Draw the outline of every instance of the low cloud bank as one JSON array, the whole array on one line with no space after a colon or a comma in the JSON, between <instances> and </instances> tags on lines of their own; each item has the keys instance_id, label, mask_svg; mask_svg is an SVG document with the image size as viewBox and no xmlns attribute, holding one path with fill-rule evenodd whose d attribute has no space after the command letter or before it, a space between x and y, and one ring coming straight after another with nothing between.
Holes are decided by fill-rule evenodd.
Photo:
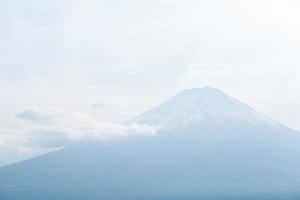
<instances>
[{"instance_id":1,"label":"low cloud bank","mask_svg":"<svg viewBox=\"0 0 300 200\"><path fill-rule=\"evenodd\" d=\"M136 124L128 125L113 123L101 122L89 115L77 111L64 109L53 107L32 107L23 110L15 115L15 117L8 122L4 123L0 123L0 165L6 164L29 158L40 154L58 149L84 140L95 140L101 142L118 138L140 135L145 136L153 136L157 133L158 127L155 127L144 124Z\"/></svg>"}]
</instances>

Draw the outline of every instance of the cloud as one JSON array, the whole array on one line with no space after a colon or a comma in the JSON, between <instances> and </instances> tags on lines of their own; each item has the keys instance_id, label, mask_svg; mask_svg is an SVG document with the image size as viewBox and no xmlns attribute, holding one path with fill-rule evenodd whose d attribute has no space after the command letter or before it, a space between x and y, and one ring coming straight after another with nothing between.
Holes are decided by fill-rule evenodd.
<instances>
[{"instance_id":1,"label":"cloud","mask_svg":"<svg viewBox=\"0 0 300 200\"><path fill-rule=\"evenodd\" d=\"M10 123L0 124L0 165L3 164L23 159L43 153L55 150L78 142L90 140L102 142L119 138L135 136L154 136L157 132L159 128L143 124L136 124L128 125L115 123L111 123L98 121L89 115L76 111L63 109L55 107L32 107L23 110L22 112L16 114L14 119Z\"/></svg>"},{"instance_id":2,"label":"cloud","mask_svg":"<svg viewBox=\"0 0 300 200\"><path fill-rule=\"evenodd\" d=\"M132 125L125 125L116 123L104 122L98 121L91 116L78 111L70 110L63 109L54 107L31 107L33 108L28 108L17 114L16 113L16 117L34 124L34 131L43 130L50 130L49 133L55 135L60 135L71 139L76 140L87 138L92 138L105 139L113 135L118 135L123 136L133 134L137 134L150 135L155 134L156 128L144 124L140 125L136 124Z\"/></svg>"},{"instance_id":3,"label":"cloud","mask_svg":"<svg viewBox=\"0 0 300 200\"><path fill-rule=\"evenodd\" d=\"M36 123L40 123L44 124L45 123L49 123L53 120L57 120L61 115L62 113L58 110L53 109L55 108L49 108L51 107L40 109L42 108L33 107L35 108L30 108L23 111L17 114L16 113L16 117Z\"/></svg>"}]
</instances>

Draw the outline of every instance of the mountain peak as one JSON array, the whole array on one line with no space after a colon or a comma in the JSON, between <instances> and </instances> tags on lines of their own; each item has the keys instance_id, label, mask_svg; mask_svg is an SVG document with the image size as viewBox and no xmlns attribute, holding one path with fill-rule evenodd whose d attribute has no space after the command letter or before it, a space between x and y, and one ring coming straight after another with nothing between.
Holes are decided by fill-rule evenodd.
<instances>
[{"instance_id":1,"label":"mountain peak","mask_svg":"<svg viewBox=\"0 0 300 200\"><path fill-rule=\"evenodd\" d=\"M201 94L216 93L220 93L225 94L220 90L218 89L213 87L207 86L208 87L198 88L193 88L185 89L182 91L177 94L191 93L196 94Z\"/></svg>"},{"instance_id":2,"label":"mountain peak","mask_svg":"<svg viewBox=\"0 0 300 200\"><path fill-rule=\"evenodd\" d=\"M241 127L251 125L260 126L260 124L265 124L272 125L273 121L258 113L253 109L226 94L218 89L210 87L205 87L203 88L198 88L186 89L178 93L158 106L148 111L129 122L130 123L134 123L147 124L157 126L163 129L171 130L188 129L198 129L217 128L221 129L230 127L231 128Z\"/></svg>"},{"instance_id":3,"label":"mountain peak","mask_svg":"<svg viewBox=\"0 0 300 200\"><path fill-rule=\"evenodd\" d=\"M221 92L222 91L218 89L210 86L205 86L207 87L197 88L191 88L185 89L181 92L208 92L217 91Z\"/></svg>"},{"instance_id":4,"label":"mountain peak","mask_svg":"<svg viewBox=\"0 0 300 200\"><path fill-rule=\"evenodd\" d=\"M201 99L205 98L203 97L216 96L226 96L226 94L222 91L218 89L211 87L206 87L202 88L194 88L186 89L178 93L171 98L191 98L188 100L192 101L200 98Z\"/></svg>"}]
</instances>

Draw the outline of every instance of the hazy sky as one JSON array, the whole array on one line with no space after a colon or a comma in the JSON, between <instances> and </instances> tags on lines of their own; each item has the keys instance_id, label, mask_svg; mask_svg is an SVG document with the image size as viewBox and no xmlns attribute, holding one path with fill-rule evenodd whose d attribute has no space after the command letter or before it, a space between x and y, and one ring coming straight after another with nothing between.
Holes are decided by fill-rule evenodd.
<instances>
[{"instance_id":1,"label":"hazy sky","mask_svg":"<svg viewBox=\"0 0 300 200\"><path fill-rule=\"evenodd\" d=\"M93 133L109 129L127 132L136 129L152 132L151 127L120 127L117 123L125 121L153 106L184 88L211 86L218 88L274 119L300 130L300 2L295 0L253 0L249 1L233 0L76 0L29 0L25 1L15 0L0 0L0 89L1 93L0 104L0 164L12 162L68 143L79 135L78 130L91 129ZM77 117L70 119L76 113Z\"/></svg>"}]
</instances>

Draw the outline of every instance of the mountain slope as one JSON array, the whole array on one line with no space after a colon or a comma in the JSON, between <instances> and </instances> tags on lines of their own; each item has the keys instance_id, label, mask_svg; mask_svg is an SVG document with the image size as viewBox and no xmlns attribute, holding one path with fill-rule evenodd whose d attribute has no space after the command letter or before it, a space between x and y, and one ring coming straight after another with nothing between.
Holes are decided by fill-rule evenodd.
<instances>
[{"instance_id":1,"label":"mountain slope","mask_svg":"<svg viewBox=\"0 0 300 200\"><path fill-rule=\"evenodd\" d=\"M300 195L299 189L300 181L300 136L298 132L283 126L271 120L220 91L212 88L185 90L164 103L126 123L146 123L160 127L161 132L157 136L149 138L137 137L101 144L88 142L74 146L30 160L5 167L0 168L0 199L9 200L34 199L111 199L115 200L122 199L138 200L143 199L180 199L184 200L197 199L299 199Z\"/></svg>"}]
</instances>

